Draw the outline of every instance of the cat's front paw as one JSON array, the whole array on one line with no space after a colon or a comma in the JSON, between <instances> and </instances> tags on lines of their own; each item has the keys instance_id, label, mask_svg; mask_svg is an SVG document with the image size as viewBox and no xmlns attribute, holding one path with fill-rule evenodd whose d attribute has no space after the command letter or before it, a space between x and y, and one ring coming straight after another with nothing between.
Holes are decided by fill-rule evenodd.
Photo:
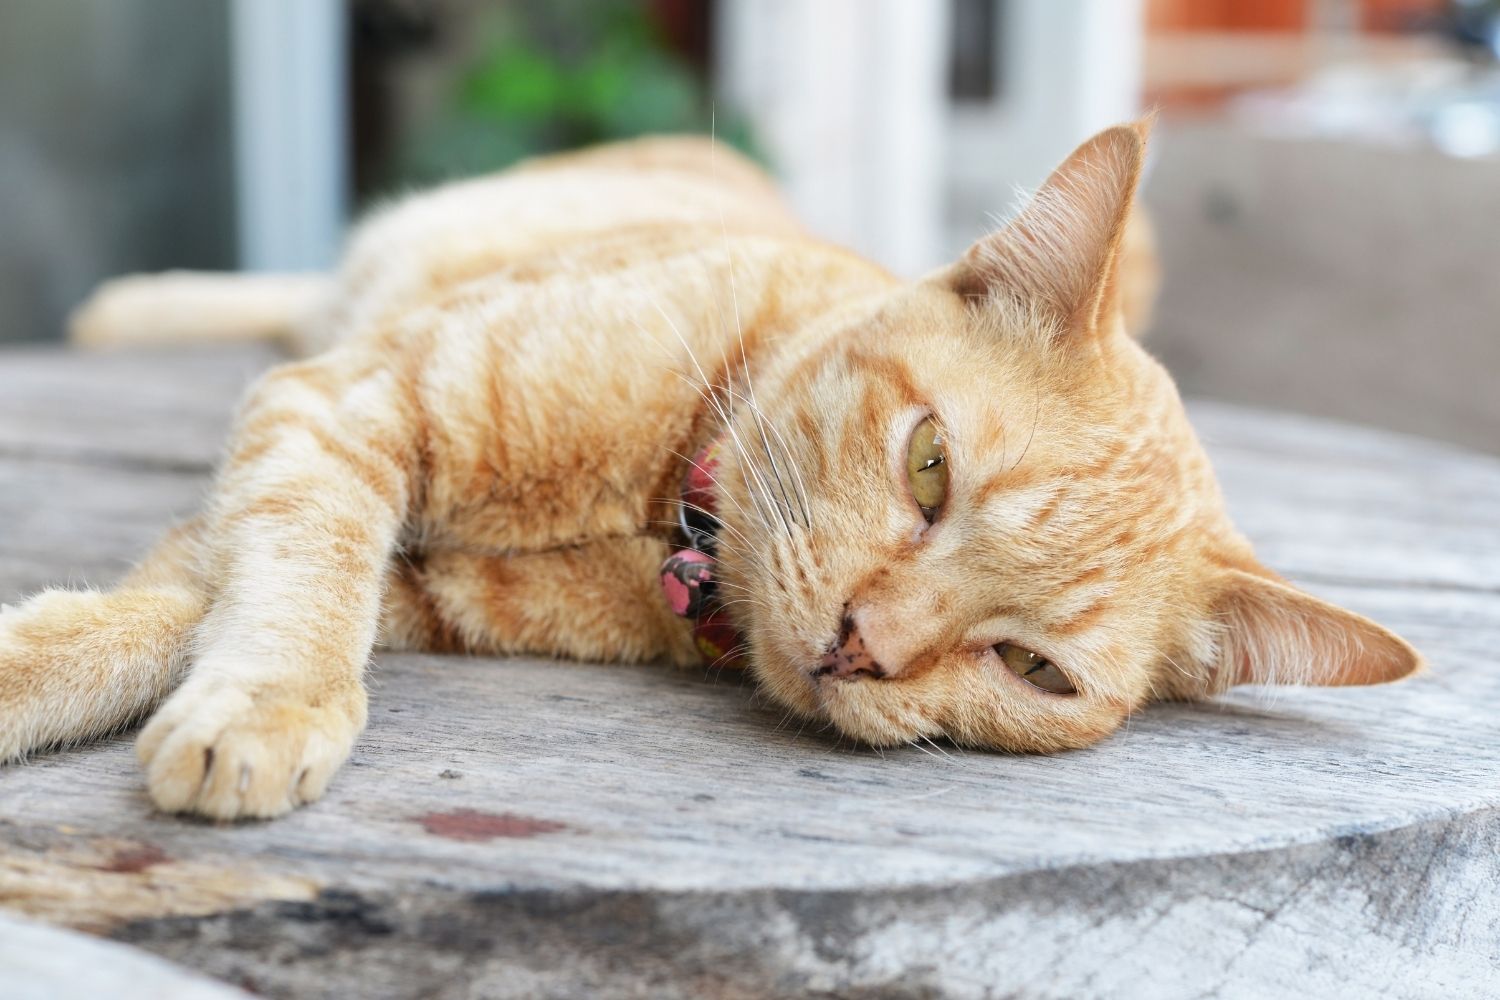
<instances>
[{"instance_id":1,"label":"cat's front paw","mask_svg":"<svg viewBox=\"0 0 1500 1000\"><path fill-rule=\"evenodd\" d=\"M275 817L321 797L330 779L346 758L366 718L366 696L361 687L315 699L297 693L262 690L253 693L232 685L189 682L165 703L142 732L136 745L153 802L164 811L194 813L218 819Z\"/></svg>"}]
</instances>

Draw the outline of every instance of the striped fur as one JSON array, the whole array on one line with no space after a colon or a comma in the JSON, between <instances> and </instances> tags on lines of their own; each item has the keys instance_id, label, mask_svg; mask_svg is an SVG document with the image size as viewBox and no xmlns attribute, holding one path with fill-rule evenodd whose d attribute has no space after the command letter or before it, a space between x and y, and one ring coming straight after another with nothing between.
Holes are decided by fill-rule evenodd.
<instances>
[{"instance_id":1,"label":"striped fur","mask_svg":"<svg viewBox=\"0 0 1500 1000\"><path fill-rule=\"evenodd\" d=\"M79 317L90 343L132 342L193 327L279 336L318 353L270 371L246 396L206 510L113 592L47 592L0 616L0 760L111 731L158 707L137 743L158 806L224 818L274 815L321 795L366 719L363 670L372 647L543 654L595 659L692 662L692 640L657 595L655 578L685 461L710 436L730 442L719 480L723 585L760 681L787 708L879 745L943 735L976 746L1043 752L1097 741L1151 697L1199 697L1248 680L1365 684L1409 674L1418 657L1391 633L1276 582L1233 528L1168 377L1124 330L1148 305L1151 268L1120 256L1143 226L1129 214L1145 136L1141 126L1109 130L1079 149L1014 222L946 270L911 284L804 233L754 167L701 140L649 140L560 157L422 195L378 213L357 232L336 277L293 280L179 276L106 289ZM907 436L929 414L946 430L953 478L949 502L931 528L917 513L900 471ZM809 673L851 615L889 676L827 683ZM1054 659L1075 681L1075 697L1037 691L995 664L996 643L1018 643Z\"/></svg>"}]
</instances>

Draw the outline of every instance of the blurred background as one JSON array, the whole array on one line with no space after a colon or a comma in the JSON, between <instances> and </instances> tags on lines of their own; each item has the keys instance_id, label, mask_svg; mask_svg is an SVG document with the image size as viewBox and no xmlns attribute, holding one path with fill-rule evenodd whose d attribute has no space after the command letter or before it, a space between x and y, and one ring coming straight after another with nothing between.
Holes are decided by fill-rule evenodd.
<instances>
[{"instance_id":1,"label":"blurred background","mask_svg":"<svg viewBox=\"0 0 1500 1000\"><path fill-rule=\"evenodd\" d=\"M1153 107L1161 111L1145 197L1157 226L1166 280L1149 343L1190 393L1321 414L1436 436L1500 454L1500 0L222 0L5 0L0 6L0 342L59 339L66 314L104 277L166 268L303 270L330 266L347 222L373 203L446 178L495 169L536 153L648 132L712 131L768 165L813 229L913 276L958 253L1090 131Z\"/></svg>"}]
</instances>

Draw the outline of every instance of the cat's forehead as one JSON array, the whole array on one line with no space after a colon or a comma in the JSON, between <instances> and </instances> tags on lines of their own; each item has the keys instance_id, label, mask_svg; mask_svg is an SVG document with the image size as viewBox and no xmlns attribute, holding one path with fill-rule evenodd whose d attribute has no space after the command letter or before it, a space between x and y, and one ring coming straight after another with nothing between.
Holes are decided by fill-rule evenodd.
<instances>
[{"instance_id":1,"label":"cat's forehead","mask_svg":"<svg viewBox=\"0 0 1500 1000\"><path fill-rule=\"evenodd\" d=\"M993 310L967 308L953 295L936 298L913 296L902 300L906 305L881 312L847 340L826 371L839 392L855 391L865 404L857 411L831 411L849 420L867 422L879 406L891 413L916 409L930 411L955 438L961 438L979 453L1003 463L1035 448L1034 459L1069 465L1102 461L1126 445L1137 450L1177 435L1180 406L1166 374L1130 341L1108 349L1071 350L1057 342L1057 334L1023 313L997 319Z\"/></svg>"},{"instance_id":2,"label":"cat's forehead","mask_svg":"<svg viewBox=\"0 0 1500 1000\"><path fill-rule=\"evenodd\" d=\"M1025 310L977 308L954 295L917 290L860 319L838 345L812 366L807 405L824 426L827 442L841 449L855 445L884 453L901 452L912 429L925 416L932 416L944 431L955 462L954 474L984 495L1013 500L1001 517L1018 518L1017 510L1055 500L1089 502L1125 490L1137 499L1197 489L1211 477L1168 374L1134 342L1122 336L1091 344L1073 344Z\"/></svg>"},{"instance_id":3,"label":"cat's forehead","mask_svg":"<svg viewBox=\"0 0 1500 1000\"><path fill-rule=\"evenodd\" d=\"M1124 340L1086 351L1067 351L1023 315L997 318L946 296L934 301L912 296L902 308L885 311L845 345L833 381L845 392L857 386L858 405L824 410L840 424L838 442L863 441L873 452L902 454L912 428L928 414L943 428L951 457L956 499L981 523L984 536L1001 539L1025 536L1037 542L1124 519L1139 523L1137 529L1118 527L1108 539L1127 549L1138 541L1181 529L1216 503L1217 489L1168 375L1133 342Z\"/></svg>"}]
</instances>

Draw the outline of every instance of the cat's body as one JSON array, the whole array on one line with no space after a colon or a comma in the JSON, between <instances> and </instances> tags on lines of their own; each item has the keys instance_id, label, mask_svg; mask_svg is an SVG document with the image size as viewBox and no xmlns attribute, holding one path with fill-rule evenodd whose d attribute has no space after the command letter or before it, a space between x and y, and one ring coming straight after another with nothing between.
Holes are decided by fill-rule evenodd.
<instances>
[{"instance_id":1,"label":"cat's body","mask_svg":"<svg viewBox=\"0 0 1500 1000\"><path fill-rule=\"evenodd\" d=\"M786 706L877 744L942 734L972 744L1041 751L1094 742L1150 696L1191 697L1275 675L1333 684L1391 679L1415 668L1416 656L1395 636L1272 581L1231 526L1166 375L1123 333L1120 311L1144 300L1117 262L1140 158L1141 133L1119 128L1096 138L1053 178L1028 216L948 270L914 286L804 233L754 167L699 140L654 140L561 157L417 197L365 223L336 279L160 278L108 290L79 318L80 339L119 343L135 332L212 327L285 336L322 353L273 370L247 395L209 506L112 593L47 592L0 618L0 760L121 727L177 688L140 737L151 793L161 807L219 816L272 815L319 795L364 723L363 668L373 645L448 651L529 652L589 659L695 661L690 625L671 614L657 586L689 457L714 438L729 442L719 478L723 586L765 688ZM913 507L900 464L924 414L941 426L942 512ZM1004 673L1022 645L1064 668L1064 695ZM817 664L857 641L865 669L832 677Z\"/></svg>"}]
</instances>

